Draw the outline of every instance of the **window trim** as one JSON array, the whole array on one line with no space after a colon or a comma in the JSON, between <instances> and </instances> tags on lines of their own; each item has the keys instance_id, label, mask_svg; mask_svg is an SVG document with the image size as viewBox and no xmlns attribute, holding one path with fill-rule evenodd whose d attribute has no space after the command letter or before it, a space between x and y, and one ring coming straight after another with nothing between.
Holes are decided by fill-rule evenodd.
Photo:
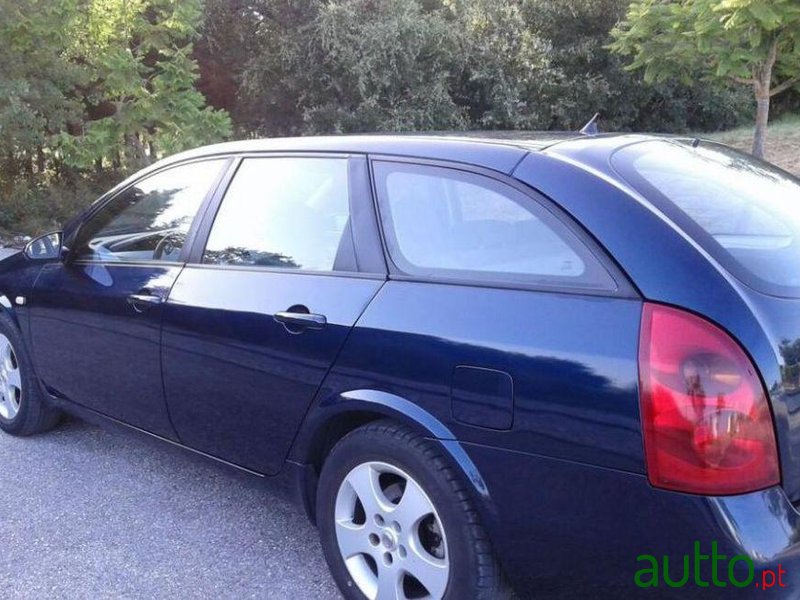
<instances>
[{"instance_id":1,"label":"window trim","mask_svg":"<svg viewBox=\"0 0 800 600\"><path fill-rule=\"evenodd\" d=\"M380 232L384 255L389 269L389 279L402 281L486 288L494 288L594 296L641 298L625 275L591 235L560 207L550 199L514 177L489 169L457 162L379 154L369 154L369 160L373 199L380 226ZM539 282L524 282L499 276L480 279L459 276L411 274L403 271L394 261L390 253L385 231L386 223L382 209L375 169L375 163L395 163L423 167L436 167L484 177L515 190L544 210L572 234L584 247L588 256L606 272L612 285L594 288L578 285L570 285L567 281Z\"/></svg>"},{"instance_id":2,"label":"window trim","mask_svg":"<svg viewBox=\"0 0 800 600\"><path fill-rule=\"evenodd\" d=\"M217 188L206 209L186 261L186 265L208 269L242 270L304 275L352 277L386 280L388 272L381 246L377 217L374 213L366 155L347 152L325 152L253 151L230 155L232 162L224 179ZM337 268L328 271L294 269L256 265L211 264L201 262L214 222L241 162L247 159L266 159L271 158L323 158L347 161L348 173L350 224L353 252L353 270Z\"/></svg>"},{"instance_id":3,"label":"window trim","mask_svg":"<svg viewBox=\"0 0 800 600\"><path fill-rule=\"evenodd\" d=\"M76 257L68 261L72 264L80 265L135 266L179 266L185 264L194 242L198 227L211 201L217 192L222 181L228 174L233 161L231 156L217 155L209 155L169 164L159 168L146 170L122 187L112 189L90 206L80 218L73 230L69 232L67 246L70 250L80 237L80 233L88 222L114 200L144 180L176 168L196 163L220 161L221 165L218 174L207 190L193 218L186 235L186 239L177 260L167 261L150 259L146 260L125 260L115 261Z\"/></svg>"}]
</instances>

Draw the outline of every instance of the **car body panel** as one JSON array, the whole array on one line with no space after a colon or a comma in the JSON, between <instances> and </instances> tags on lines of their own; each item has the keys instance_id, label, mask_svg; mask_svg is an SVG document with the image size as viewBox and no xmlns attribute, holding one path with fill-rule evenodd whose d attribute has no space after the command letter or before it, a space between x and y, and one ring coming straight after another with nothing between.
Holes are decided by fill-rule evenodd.
<instances>
[{"instance_id":1,"label":"car body panel","mask_svg":"<svg viewBox=\"0 0 800 600\"><path fill-rule=\"evenodd\" d=\"M189 446L257 472L273 474L279 470L317 389L336 358L352 326L384 281L354 276L318 275L208 266L187 266L178 279L165 308L163 336L163 375L170 415L182 442ZM302 305L327 319L326 327L297 333L289 331L272 316L295 305Z\"/></svg>"},{"instance_id":2,"label":"car body panel","mask_svg":"<svg viewBox=\"0 0 800 600\"><path fill-rule=\"evenodd\" d=\"M600 243L630 277L645 299L688 309L721 326L739 342L754 362L770 396L779 445L783 485L792 500L800 499L800 422L796 416L800 406L796 396L785 393L786 358L782 354L782 348L788 349L800 336L799 300L773 298L750 289L727 272L637 193L615 179L607 158L623 139L609 138L596 145L586 141L567 142L552 148L544 154L530 154L517 168L514 175L555 201L596 237ZM631 136L631 142L642 136Z\"/></svg>"},{"instance_id":3,"label":"car body panel","mask_svg":"<svg viewBox=\"0 0 800 600\"><path fill-rule=\"evenodd\" d=\"M492 445L522 452L528 451L642 473L643 460L638 411L638 368L636 360L641 304L636 300L517 290L501 290L485 287L390 281L377 294L354 329L324 385L323 399L342 390L374 389L407 399L440 420L459 440ZM451 410L451 384L456 366L471 366L508 372L514 380L514 426L506 432L463 424L454 419Z\"/></svg>"},{"instance_id":4,"label":"car body panel","mask_svg":"<svg viewBox=\"0 0 800 600\"><path fill-rule=\"evenodd\" d=\"M23 252L11 249L0 258L0 310L4 310L17 323L24 338L29 340L29 331L27 314L28 308L28 296L38 275L45 263L31 261L26 258ZM21 304L18 299L22 300Z\"/></svg>"},{"instance_id":5,"label":"car body panel","mask_svg":"<svg viewBox=\"0 0 800 600\"><path fill-rule=\"evenodd\" d=\"M166 298L182 267L178 265L158 264L63 263L55 262L43 268L30 295L29 315L33 355L40 380L51 393L168 439L176 439L164 399L161 375L161 320L163 305L150 306L140 313L129 303L129 295L146 292Z\"/></svg>"},{"instance_id":6,"label":"car body panel","mask_svg":"<svg viewBox=\"0 0 800 600\"><path fill-rule=\"evenodd\" d=\"M654 489L642 475L467 443L463 448L485 478L494 511L483 514L503 566L522 597L571 598L758 598L766 596L782 599L796 598L800 583L800 515L779 486L739 496L709 498ZM672 579L680 579L683 556L692 556L697 541L706 555L715 541L719 553L729 559L740 554L753 560L755 581L746 588L695 586L693 572L687 586L670 588L662 582L660 587L638 588L635 583L636 572L650 565L637 559L642 555L653 555L660 562L669 556ZM779 567L784 570L783 585L766 590L759 588L764 568L777 573ZM711 582L710 560L700 565L701 580ZM737 580L744 581L747 573L739 571Z\"/></svg>"}]
</instances>

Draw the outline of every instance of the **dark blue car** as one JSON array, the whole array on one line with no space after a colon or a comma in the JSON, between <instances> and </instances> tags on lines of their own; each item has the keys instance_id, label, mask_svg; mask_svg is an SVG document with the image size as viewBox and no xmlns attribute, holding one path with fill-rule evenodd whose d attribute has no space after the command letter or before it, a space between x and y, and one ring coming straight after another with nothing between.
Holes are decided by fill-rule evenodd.
<instances>
[{"instance_id":1,"label":"dark blue car","mask_svg":"<svg viewBox=\"0 0 800 600\"><path fill-rule=\"evenodd\" d=\"M313 138L240 142L204 148L164 160L120 183L60 232L37 238L25 250L0 262L0 428L23 436L52 428L62 411L110 419L263 477L289 479L319 529L326 558L345 598L498 599L513 589L520 595L607 598L703 594L800 598L800 316L800 181L776 168L709 141L627 135L482 138L386 136Z\"/></svg>"}]
</instances>

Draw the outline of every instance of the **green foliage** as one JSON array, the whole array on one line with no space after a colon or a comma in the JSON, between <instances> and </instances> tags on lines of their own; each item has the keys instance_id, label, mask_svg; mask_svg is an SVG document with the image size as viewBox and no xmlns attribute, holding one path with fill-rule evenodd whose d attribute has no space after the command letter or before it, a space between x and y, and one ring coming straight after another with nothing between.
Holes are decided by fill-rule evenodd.
<instances>
[{"instance_id":1,"label":"green foliage","mask_svg":"<svg viewBox=\"0 0 800 600\"><path fill-rule=\"evenodd\" d=\"M298 51L288 66L301 77L293 83L306 92L303 119L306 133L318 130L331 131L407 130L463 127L464 121L448 93L449 63L457 51L448 24L439 10L425 13L419 4L405 0L347 0L321 6L306 31L300 31Z\"/></svg>"},{"instance_id":2,"label":"green foliage","mask_svg":"<svg viewBox=\"0 0 800 600\"><path fill-rule=\"evenodd\" d=\"M208 18L201 44L215 53L203 56L201 87L226 91L218 103L231 111L241 135L288 135L312 133L460 129L577 129L596 111L603 113L603 128L672 131L725 128L740 123L752 106L747 96L720 84L668 82L645 83L641 74L625 70L624 59L608 51L609 32L624 16L630 0L339 0L331 3L320 0L207 0Z\"/></svg>"},{"instance_id":3,"label":"green foliage","mask_svg":"<svg viewBox=\"0 0 800 600\"><path fill-rule=\"evenodd\" d=\"M637 0L630 6L625 19L612 33L614 41L611 47L616 53L633 58L629 68L643 70L647 82L679 80L691 85L698 76L707 81L725 80L749 86L752 90L757 103L755 136L753 150L757 156L763 156L771 97L800 84L800 3L794 0Z\"/></svg>"},{"instance_id":4,"label":"green foliage","mask_svg":"<svg viewBox=\"0 0 800 600\"><path fill-rule=\"evenodd\" d=\"M232 127L226 112L210 108L196 86L199 71L191 50L203 17L203 0L0 0L0 193L0 228L16 229L15 224L38 228L93 200L94 171L129 172L162 155L228 137Z\"/></svg>"},{"instance_id":5,"label":"green foliage","mask_svg":"<svg viewBox=\"0 0 800 600\"><path fill-rule=\"evenodd\" d=\"M456 55L457 47L443 9L426 10L417 2L405 0L349 0L327 3L310 0L258 2L261 8L256 29L257 49L246 65L242 79L244 100L257 116L257 132L274 134L458 128L463 127L464 119L448 92L452 58Z\"/></svg>"},{"instance_id":6,"label":"green foliage","mask_svg":"<svg viewBox=\"0 0 800 600\"><path fill-rule=\"evenodd\" d=\"M84 66L91 74L91 84L83 91L90 118L84 123L78 135L63 131L58 140L66 164L85 169L110 156L116 164L134 168L148 162L156 152L171 153L223 138L230 133L230 123L226 113L205 107L205 97L194 87L198 74L190 40L197 35L202 16L202 0L92 0L72 21L71 28L89 34L75 37L75 43L68 50L70 60Z\"/></svg>"},{"instance_id":7,"label":"green foliage","mask_svg":"<svg viewBox=\"0 0 800 600\"><path fill-rule=\"evenodd\" d=\"M0 110L0 190L8 188L11 179L19 173L32 173L35 160L40 160L54 133L62 129L81 112L80 102L71 93L84 78L82 69L62 59L63 49L68 42L68 35L62 25L73 13L75 5L66 1L53 2L46 0L0 0Z\"/></svg>"},{"instance_id":8,"label":"green foliage","mask_svg":"<svg viewBox=\"0 0 800 600\"><path fill-rule=\"evenodd\" d=\"M750 83L759 77L761 69L770 61L771 54L775 52L775 71L780 79L797 80L800 69L800 4L795 0L685 0L665 2L661 0L639 0L631 5L625 20L612 32L615 39L612 49L632 58L631 68L642 68L648 81L671 79L677 77L690 81L699 68L707 78L729 78Z\"/></svg>"},{"instance_id":9,"label":"green foliage","mask_svg":"<svg viewBox=\"0 0 800 600\"><path fill-rule=\"evenodd\" d=\"M101 166L135 168L161 154L224 138L231 130L226 113L209 108L195 85L198 74L191 43L202 20L202 0L0 0L0 131L1 183L7 187L22 173L44 172L49 167L51 176L73 169L86 169Z\"/></svg>"},{"instance_id":10,"label":"green foliage","mask_svg":"<svg viewBox=\"0 0 800 600\"><path fill-rule=\"evenodd\" d=\"M468 115L470 128L491 129L545 129L549 126L547 110L540 101L545 91L555 85L557 73L552 69L550 55L552 48L541 31L528 23L522 3L490 0L454 0L450 5L451 28L458 48L458 53L452 67L456 76L451 83L450 94Z\"/></svg>"},{"instance_id":11,"label":"green foliage","mask_svg":"<svg viewBox=\"0 0 800 600\"><path fill-rule=\"evenodd\" d=\"M120 181L122 174L110 171L97 175L89 175L62 181L53 181L45 179L23 179L18 181L11 191L5 194L0 202L0 232L35 234L56 230L105 192Z\"/></svg>"},{"instance_id":12,"label":"green foliage","mask_svg":"<svg viewBox=\"0 0 800 600\"><path fill-rule=\"evenodd\" d=\"M739 124L753 105L752 97L721 82L745 76L740 63L768 40L780 39L775 71L780 86L800 68L790 60L798 41L785 33L797 0L638 0L631 5L629 0L0 0L0 227L27 232L50 227L72 209L93 199L105 173L120 177L162 155L226 138L344 132L467 129L578 129L596 110L603 114L602 128L667 131L714 130ZM701 81L719 47L704 48L707 31L722 28L729 39L746 39L747 44L729 53L732 61L713 65L713 81ZM681 40L664 43L652 28L677 15ZM652 51L681 60L669 67L644 55ZM714 8L687 16L677 9L688 4ZM791 111L798 100L789 98L784 104ZM608 33L623 19L614 39ZM630 56L639 69L625 68Z\"/></svg>"},{"instance_id":13,"label":"green foliage","mask_svg":"<svg viewBox=\"0 0 800 600\"><path fill-rule=\"evenodd\" d=\"M551 127L561 129L576 129L586 121L587 117L597 111L602 112L602 128L616 130L658 131L717 130L738 124L751 109L751 104L746 94L740 94L723 84L670 81L651 83L644 82L641 73L624 69L624 58L610 52L607 46L611 41L609 32L624 16L631 0L526 0L523 5L529 27L548 40L551 47L549 54L552 70L558 75L545 88L542 98L551 108Z\"/></svg>"}]
</instances>

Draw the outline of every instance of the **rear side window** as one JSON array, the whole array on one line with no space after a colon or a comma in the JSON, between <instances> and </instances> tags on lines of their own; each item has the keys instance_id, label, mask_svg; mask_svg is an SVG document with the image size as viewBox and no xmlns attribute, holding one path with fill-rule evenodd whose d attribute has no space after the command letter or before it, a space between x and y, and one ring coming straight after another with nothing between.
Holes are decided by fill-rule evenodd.
<instances>
[{"instance_id":1,"label":"rear side window","mask_svg":"<svg viewBox=\"0 0 800 600\"><path fill-rule=\"evenodd\" d=\"M617 151L612 159L614 167L635 188L652 202L735 276L754 289L777 296L800 297L800 181L786 173L750 156L718 144L703 142L697 145L671 140L638 142Z\"/></svg>"},{"instance_id":2,"label":"rear side window","mask_svg":"<svg viewBox=\"0 0 800 600\"><path fill-rule=\"evenodd\" d=\"M397 267L409 275L481 282L501 282L566 287L617 289L607 272L574 233L538 202L512 187L485 176L449 168L377 161L374 168L384 230L390 256Z\"/></svg>"},{"instance_id":3,"label":"rear side window","mask_svg":"<svg viewBox=\"0 0 800 600\"><path fill-rule=\"evenodd\" d=\"M249 158L242 161L227 191L214 221L203 256L203 263L230 265L240 265L316 271L330 271L335 269L338 257L352 254L352 240L349 223L348 160L344 158L275 158Z\"/></svg>"}]
</instances>

